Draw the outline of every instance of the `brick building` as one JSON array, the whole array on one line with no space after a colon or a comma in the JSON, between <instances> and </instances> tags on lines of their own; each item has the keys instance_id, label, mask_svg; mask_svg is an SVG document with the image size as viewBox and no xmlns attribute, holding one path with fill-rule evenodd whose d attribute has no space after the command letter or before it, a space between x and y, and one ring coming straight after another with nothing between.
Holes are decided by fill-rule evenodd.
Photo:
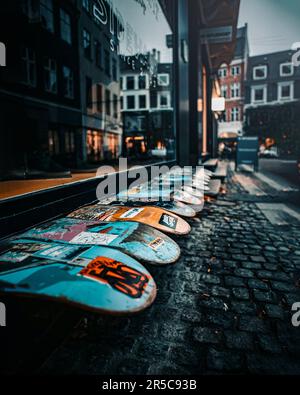
<instances>
[{"instance_id":1,"label":"brick building","mask_svg":"<svg viewBox=\"0 0 300 395\"><path fill-rule=\"evenodd\" d=\"M248 36L248 29L247 24L243 27L238 29L237 36L237 41L234 58L229 65L225 64L222 65L218 73L220 81L222 95L226 100L226 109L220 122L218 136L222 139L235 138L242 133L243 129L244 110L245 90L245 82L247 74L247 65L249 53Z\"/></svg>"}]
</instances>

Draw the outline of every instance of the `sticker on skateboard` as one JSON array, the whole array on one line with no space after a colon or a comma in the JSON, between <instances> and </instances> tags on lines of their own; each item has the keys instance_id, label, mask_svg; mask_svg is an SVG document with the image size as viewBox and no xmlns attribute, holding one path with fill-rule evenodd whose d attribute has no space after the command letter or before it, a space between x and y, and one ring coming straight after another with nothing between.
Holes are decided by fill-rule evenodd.
<instances>
[{"instance_id":1,"label":"sticker on skateboard","mask_svg":"<svg viewBox=\"0 0 300 395\"><path fill-rule=\"evenodd\" d=\"M50 240L68 244L69 246L74 244L81 247L85 246L102 245L120 249L123 252L130 255L135 258L155 265L164 265L176 262L180 255L180 248L173 240L159 231L149 226L135 222L96 222L71 218L62 218L36 227L26 232L17 238L27 238L45 241ZM164 242L155 250L149 246L152 242L160 237Z\"/></svg>"},{"instance_id":2,"label":"sticker on skateboard","mask_svg":"<svg viewBox=\"0 0 300 395\"><path fill-rule=\"evenodd\" d=\"M97 312L112 314L125 314L138 312L143 310L152 304L156 296L156 285L150 273L138 262L134 259L115 249L100 247L86 248L84 251L77 247L77 253L73 260L56 260L50 251L52 249L60 250L67 247L54 243L43 244L35 241L17 240L9 245L0 247L0 292L7 294L54 300ZM21 263L18 254L25 254L29 255ZM46 250L51 257L47 258ZM39 256L44 251L44 257ZM76 247L70 247L75 251ZM76 264L81 261L81 265Z\"/></svg>"},{"instance_id":3,"label":"sticker on skateboard","mask_svg":"<svg viewBox=\"0 0 300 395\"><path fill-rule=\"evenodd\" d=\"M174 201L166 202L158 200L152 200L140 198L142 199L133 200L133 201L130 200L125 203L120 202L112 200L106 203L108 204L118 206L118 205L123 206L133 207L150 206L158 207L162 209L170 212L182 217L191 218L196 216L195 210L189 206L183 203ZM103 202L100 203L103 204Z\"/></svg>"},{"instance_id":4,"label":"sticker on skateboard","mask_svg":"<svg viewBox=\"0 0 300 395\"><path fill-rule=\"evenodd\" d=\"M83 220L89 220L91 219L101 221L108 221L112 222L117 221L126 221L130 222L132 221L149 225L161 231L173 234L180 235L188 234L191 230L190 225L184 220L176 215L159 208L151 206L140 208L132 208L125 206L103 206L99 205L87 206L73 212L68 216L71 218L75 218ZM169 221L163 221L164 216L168 216ZM176 226L173 226L174 222Z\"/></svg>"}]
</instances>

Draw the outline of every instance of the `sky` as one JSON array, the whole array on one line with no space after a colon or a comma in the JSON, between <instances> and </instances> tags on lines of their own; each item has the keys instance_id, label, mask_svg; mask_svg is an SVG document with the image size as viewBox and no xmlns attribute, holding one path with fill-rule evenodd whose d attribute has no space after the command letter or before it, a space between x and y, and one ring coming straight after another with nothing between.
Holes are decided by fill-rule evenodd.
<instances>
[{"instance_id":1,"label":"sky","mask_svg":"<svg viewBox=\"0 0 300 395\"><path fill-rule=\"evenodd\" d=\"M248 23L249 33L250 55L253 56L268 53L291 49L293 43L300 42L300 0L241 0L240 14L239 21L239 26L243 26L246 22Z\"/></svg>"}]
</instances>

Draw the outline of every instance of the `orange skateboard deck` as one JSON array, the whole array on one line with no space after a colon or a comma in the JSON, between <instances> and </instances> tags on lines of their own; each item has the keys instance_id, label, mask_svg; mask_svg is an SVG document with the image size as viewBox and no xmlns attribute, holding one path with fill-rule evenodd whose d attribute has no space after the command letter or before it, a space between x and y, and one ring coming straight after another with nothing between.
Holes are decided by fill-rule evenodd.
<instances>
[{"instance_id":1,"label":"orange skateboard deck","mask_svg":"<svg viewBox=\"0 0 300 395\"><path fill-rule=\"evenodd\" d=\"M151 206L143 207L111 206L94 205L84 207L69 214L69 218L75 218L83 220L89 220L107 222L121 221L132 222L136 222L152 226L154 228L164 232L176 235L185 235L190 233L191 229L190 225L180 217L174 214L160 208Z\"/></svg>"}]
</instances>

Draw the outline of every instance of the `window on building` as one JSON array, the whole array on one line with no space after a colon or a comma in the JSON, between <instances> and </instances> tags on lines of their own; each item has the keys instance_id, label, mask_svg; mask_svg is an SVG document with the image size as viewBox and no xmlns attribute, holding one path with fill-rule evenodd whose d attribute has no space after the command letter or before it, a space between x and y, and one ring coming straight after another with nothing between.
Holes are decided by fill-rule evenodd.
<instances>
[{"instance_id":1,"label":"window on building","mask_svg":"<svg viewBox=\"0 0 300 395\"><path fill-rule=\"evenodd\" d=\"M240 66L232 66L231 69L231 74L232 76L236 76L240 75L241 71L241 70Z\"/></svg>"},{"instance_id":2,"label":"window on building","mask_svg":"<svg viewBox=\"0 0 300 395\"><path fill-rule=\"evenodd\" d=\"M139 76L138 81L139 89L141 90L145 90L146 88L146 77L144 74L143 76Z\"/></svg>"},{"instance_id":3,"label":"window on building","mask_svg":"<svg viewBox=\"0 0 300 395\"><path fill-rule=\"evenodd\" d=\"M64 97L72 99L74 98L74 75L72 70L68 67L64 66L63 69L63 81Z\"/></svg>"},{"instance_id":4,"label":"window on building","mask_svg":"<svg viewBox=\"0 0 300 395\"><path fill-rule=\"evenodd\" d=\"M124 90L124 78L122 77L120 77L120 89L123 90Z\"/></svg>"},{"instance_id":5,"label":"window on building","mask_svg":"<svg viewBox=\"0 0 300 395\"><path fill-rule=\"evenodd\" d=\"M27 85L31 87L36 87L37 82L36 65L36 57L35 53L32 49L28 48L23 48L22 55L22 82Z\"/></svg>"},{"instance_id":6,"label":"window on building","mask_svg":"<svg viewBox=\"0 0 300 395\"><path fill-rule=\"evenodd\" d=\"M161 93L160 96L160 108L166 108L170 107L170 97L168 93Z\"/></svg>"},{"instance_id":7,"label":"window on building","mask_svg":"<svg viewBox=\"0 0 300 395\"><path fill-rule=\"evenodd\" d=\"M289 100L293 100L294 98L294 83L292 82L288 82L284 83L279 83L278 86L278 99L281 101Z\"/></svg>"},{"instance_id":8,"label":"window on building","mask_svg":"<svg viewBox=\"0 0 300 395\"><path fill-rule=\"evenodd\" d=\"M111 61L110 52L106 50L104 52L104 69L107 76L111 76Z\"/></svg>"},{"instance_id":9,"label":"window on building","mask_svg":"<svg viewBox=\"0 0 300 395\"><path fill-rule=\"evenodd\" d=\"M136 108L135 101L135 96L131 95L132 96L127 96L127 108L128 110L132 110Z\"/></svg>"},{"instance_id":10,"label":"window on building","mask_svg":"<svg viewBox=\"0 0 300 395\"><path fill-rule=\"evenodd\" d=\"M90 0L82 0L82 5L84 9L88 12L90 12Z\"/></svg>"},{"instance_id":11,"label":"window on building","mask_svg":"<svg viewBox=\"0 0 300 395\"><path fill-rule=\"evenodd\" d=\"M252 103L266 103L267 99L267 87L265 86L255 86L257 87L252 87L251 94L252 98L251 99Z\"/></svg>"},{"instance_id":12,"label":"window on building","mask_svg":"<svg viewBox=\"0 0 300 395\"><path fill-rule=\"evenodd\" d=\"M103 111L103 88L101 84L98 84L97 87L97 111L98 113L102 113Z\"/></svg>"},{"instance_id":13,"label":"window on building","mask_svg":"<svg viewBox=\"0 0 300 395\"><path fill-rule=\"evenodd\" d=\"M158 106L158 97L156 92L151 92L150 95L150 107L153 108L157 108Z\"/></svg>"},{"instance_id":14,"label":"window on building","mask_svg":"<svg viewBox=\"0 0 300 395\"><path fill-rule=\"evenodd\" d=\"M170 81L169 74L158 74L158 76L157 80L158 86L162 86L166 87L169 86Z\"/></svg>"},{"instance_id":15,"label":"window on building","mask_svg":"<svg viewBox=\"0 0 300 395\"><path fill-rule=\"evenodd\" d=\"M231 109L231 120L232 122L236 122L240 120L240 109L237 107L235 107Z\"/></svg>"},{"instance_id":16,"label":"window on building","mask_svg":"<svg viewBox=\"0 0 300 395\"><path fill-rule=\"evenodd\" d=\"M52 33L54 32L54 17L53 4L53 0L41 0L40 3L40 13L42 25L45 29Z\"/></svg>"},{"instance_id":17,"label":"window on building","mask_svg":"<svg viewBox=\"0 0 300 395\"><path fill-rule=\"evenodd\" d=\"M135 88L135 78L132 76L128 76L126 80L127 81L127 85L126 86L127 90L134 90Z\"/></svg>"},{"instance_id":18,"label":"window on building","mask_svg":"<svg viewBox=\"0 0 300 395\"><path fill-rule=\"evenodd\" d=\"M72 35L71 16L65 10L61 9L60 10L60 26L61 38L66 42L71 45L72 43Z\"/></svg>"},{"instance_id":19,"label":"window on building","mask_svg":"<svg viewBox=\"0 0 300 395\"><path fill-rule=\"evenodd\" d=\"M85 56L89 59L91 59L92 48L91 47L91 36L90 32L85 29L83 29L83 42L84 52Z\"/></svg>"},{"instance_id":20,"label":"window on building","mask_svg":"<svg viewBox=\"0 0 300 395\"><path fill-rule=\"evenodd\" d=\"M50 128L52 129L48 130L48 142L49 154L52 156L58 155L60 152L60 148L59 135L57 130Z\"/></svg>"},{"instance_id":21,"label":"window on building","mask_svg":"<svg viewBox=\"0 0 300 395\"><path fill-rule=\"evenodd\" d=\"M266 65L262 65L264 66L257 66L253 68L253 79L255 80L259 80L266 79L267 77L267 70L268 70Z\"/></svg>"},{"instance_id":22,"label":"window on building","mask_svg":"<svg viewBox=\"0 0 300 395\"><path fill-rule=\"evenodd\" d=\"M115 93L113 96L113 117L116 119L118 119L118 110L119 112L118 103L118 97Z\"/></svg>"},{"instance_id":23,"label":"window on building","mask_svg":"<svg viewBox=\"0 0 300 395\"><path fill-rule=\"evenodd\" d=\"M225 68L220 68L218 72L219 78L226 78L227 76L227 69Z\"/></svg>"},{"instance_id":24,"label":"window on building","mask_svg":"<svg viewBox=\"0 0 300 395\"><path fill-rule=\"evenodd\" d=\"M113 58L112 63L112 76L114 81L117 81L118 79L117 61L115 58Z\"/></svg>"},{"instance_id":25,"label":"window on building","mask_svg":"<svg viewBox=\"0 0 300 395\"><path fill-rule=\"evenodd\" d=\"M75 152L75 134L74 130L70 129L66 129L68 130L64 130L65 153L72 154Z\"/></svg>"},{"instance_id":26,"label":"window on building","mask_svg":"<svg viewBox=\"0 0 300 395\"><path fill-rule=\"evenodd\" d=\"M239 98L240 96L240 84L238 83L236 83L231 85L231 98Z\"/></svg>"},{"instance_id":27,"label":"window on building","mask_svg":"<svg viewBox=\"0 0 300 395\"><path fill-rule=\"evenodd\" d=\"M90 109L93 107L93 100L92 83L92 79L88 77L86 77L86 107Z\"/></svg>"},{"instance_id":28,"label":"window on building","mask_svg":"<svg viewBox=\"0 0 300 395\"><path fill-rule=\"evenodd\" d=\"M96 65L100 68L104 67L103 66L103 51L102 44L97 40L95 40L95 59Z\"/></svg>"},{"instance_id":29,"label":"window on building","mask_svg":"<svg viewBox=\"0 0 300 395\"><path fill-rule=\"evenodd\" d=\"M221 93L222 97L227 98L227 87L228 86L224 85L222 86L221 87Z\"/></svg>"},{"instance_id":30,"label":"window on building","mask_svg":"<svg viewBox=\"0 0 300 395\"><path fill-rule=\"evenodd\" d=\"M120 109L123 110L124 108L124 99L122 95L120 98Z\"/></svg>"},{"instance_id":31,"label":"window on building","mask_svg":"<svg viewBox=\"0 0 300 395\"><path fill-rule=\"evenodd\" d=\"M280 65L280 76L282 77L286 77L293 76L294 72L294 67L292 63L285 63Z\"/></svg>"},{"instance_id":32,"label":"window on building","mask_svg":"<svg viewBox=\"0 0 300 395\"><path fill-rule=\"evenodd\" d=\"M139 95L139 108L141 109L145 109L146 107L146 95Z\"/></svg>"},{"instance_id":33,"label":"window on building","mask_svg":"<svg viewBox=\"0 0 300 395\"><path fill-rule=\"evenodd\" d=\"M110 116L111 114L111 94L110 90L106 89L108 90L105 90L105 109L106 115Z\"/></svg>"},{"instance_id":34,"label":"window on building","mask_svg":"<svg viewBox=\"0 0 300 395\"><path fill-rule=\"evenodd\" d=\"M56 61L52 59L49 58L45 58L44 63L44 87L47 92L52 93L57 93L57 88L58 90L57 83L57 68Z\"/></svg>"}]
</instances>

